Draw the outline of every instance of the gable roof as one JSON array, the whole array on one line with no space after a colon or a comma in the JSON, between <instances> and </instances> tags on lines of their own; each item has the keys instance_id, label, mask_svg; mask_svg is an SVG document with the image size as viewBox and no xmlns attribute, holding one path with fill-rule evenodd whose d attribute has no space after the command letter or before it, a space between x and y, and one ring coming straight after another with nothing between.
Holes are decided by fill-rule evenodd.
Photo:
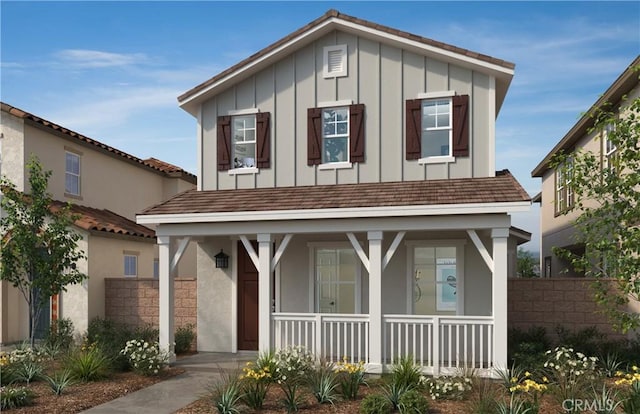
<instances>
[{"instance_id":1,"label":"gable roof","mask_svg":"<svg viewBox=\"0 0 640 414\"><path fill-rule=\"evenodd\" d=\"M178 97L179 104L185 110L195 116L199 104L222 90L270 65L283 57L308 44L333 30L339 30L370 38L427 56L435 57L443 61L491 74L496 77L496 111L499 111L512 77L515 66L513 63L389 27L347 15L331 9L322 16L211 78L189 90Z\"/></svg>"},{"instance_id":2,"label":"gable roof","mask_svg":"<svg viewBox=\"0 0 640 414\"><path fill-rule=\"evenodd\" d=\"M196 184L196 176L174 165L152 158L144 160L120 150L66 128L6 103L0 101L0 107L1 111L12 115L22 119L27 123L31 125L66 138L118 158L122 159L142 168L158 173L165 176L175 177L179 177L191 183Z\"/></svg>"},{"instance_id":3,"label":"gable roof","mask_svg":"<svg viewBox=\"0 0 640 414\"><path fill-rule=\"evenodd\" d=\"M74 204L70 204L71 213L77 215L78 217L74 224L78 227L85 230L94 232L137 237L148 239L155 239L155 231L106 209L100 209ZM68 204L54 200L51 207L53 211L58 210Z\"/></svg>"},{"instance_id":4,"label":"gable roof","mask_svg":"<svg viewBox=\"0 0 640 414\"><path fill-rule=\"evenodd\" d=\"M602 107L606 102L617 106L625 95L639 84L640 78L637 68L640 67L640 54L612 84L605 92L589 109L532 171L532 177L541 177L549 168L549 163L552 157L561 150L571 151L578 141L587 134L594 125L594 119L592 116L598 108Z\"/></svg>"},{"instance_id":5,"label":"gable roof","mask_svg":"<svg viewBox=\"0 0 640 414\"><path fill-rule=\"evenodd\" d=\"M364 209L368 208L387 207L401 208L411 206L419 207L430 206L473 205L491 203L511 203L530 202L529 196L507 169L496 173L495 177L446 179L394 182L324 185L289 187L200 191L192 190L180 194L164 202L146 209L139 216L171 215L180 214L216 214L222 222L227 214L247 212L283 212L283 218L293 217L292 212L296 211Z\"/></svg>"}]
</instances>

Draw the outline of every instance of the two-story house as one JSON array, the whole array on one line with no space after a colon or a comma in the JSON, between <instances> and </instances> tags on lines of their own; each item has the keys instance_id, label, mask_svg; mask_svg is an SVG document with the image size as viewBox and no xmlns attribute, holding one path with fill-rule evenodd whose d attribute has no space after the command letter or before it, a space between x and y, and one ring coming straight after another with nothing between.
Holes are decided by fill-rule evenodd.
<instances>
[{"instance_id":1,"label":"two-story house","mask_svg":"<svg viewBox=\"0 0 640 414\"><path fill-rule=\"evenodd\" d=\"M611 85L604 93L540 162L532 172L532 176L542 178L542 189L540 194L541 212L540 222L541 238L541 273L543 277L569 277L584 276L563 259L554 254L553 248L558 247L570 250L578 254L584 253L585 246L576 240L572 223L581 212L574 208L575 196L571 187L571 174L563 174L563 168L554 169L550 164L552 157L560 152L570 154L575 151L588 151L600 155L602 167L606 169L610 159L615 156L616 149L607 139L607 131L593 130L594 120L591 114L605 103L619 109L621 105L640 96L640 82L637 70L640 65L639 55Z\"/></svg>"},{"instance_id":2,"label":"two-story house","mask_svg":"<svg viewBox=\"0 0 640 414\"><path fill-rule=\"evenodd\" d=\"M426 370L435 374L470 365L487 374L494 366L506 367L508 257L530 235L511 227L509 213L528 210L531 199L508 171L495 172L495 121L514 73L514 64L332 11L181 95L178 102L198 123L198 187L138 214L137 223L156 226L160 251L160 345L171 348L173 292L169 277L173 239L198 241L198 350L211 351L265 350L299 344L324 357L365 361L370 372L379 372L399 356L412 355Z\"/></svg>"},{"instance_id":3,"label":"two-story house","mask_svg":"<svg viewBox=\"0 0 640 414\"><path fill-rule=\"evenodd\" d=\"M52 299L51 307L44 309L38 328L41 332L48 327L50 318L70 318L78 332L83 332L92 318L105 316L105 277L151 278L158 275L158 251L153 226L147 227L135 223L135 214L180 192L195 188L196 177L180 168L153 158L143 160L3 102L1 108L0 151L2 155L2 175L11 180L19 190L28 192L29 177L26 166L31 155L37 156L45 169L52 171L48 189L55 201L53 208L71 202L73 213L79 215L74 227L82 236L79 246L85 253L87 259L78 264L80 270L90 277L83 284L69 286L67 291ZM29 337L29 317L28 308L22 295L4 280L0 286L0 343L9 343L22 340ZM195 245L187 250L186 259L181 262L177 274L194 277L196 273Z\"/></svg>"}]
</instances>

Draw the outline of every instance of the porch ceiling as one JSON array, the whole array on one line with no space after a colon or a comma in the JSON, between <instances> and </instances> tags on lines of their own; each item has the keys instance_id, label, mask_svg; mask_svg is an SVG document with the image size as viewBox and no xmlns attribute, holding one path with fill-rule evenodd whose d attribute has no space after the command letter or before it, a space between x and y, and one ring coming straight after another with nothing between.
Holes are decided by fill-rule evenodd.
<instances>
[{"instance_id":1,"label":"porch ceiling","mask_svg":"<svg viewBox=\"0 0 640 414\"><path fill-rule=\"evenodd\" d=\"M227 213L251 212L255 213L281 211L285 212L304 211L310 213L321 210L351 210L355 209L424 207L479 205L491 204L530 203L530 197L507 169L499 172L493 177L373 183L246 189L206 191L191 190L180 194L167 201L147 209L138 216L138 222L147 222L151 217L183 215L216 214L223 216Z\"/></svg>"}]
</instances>

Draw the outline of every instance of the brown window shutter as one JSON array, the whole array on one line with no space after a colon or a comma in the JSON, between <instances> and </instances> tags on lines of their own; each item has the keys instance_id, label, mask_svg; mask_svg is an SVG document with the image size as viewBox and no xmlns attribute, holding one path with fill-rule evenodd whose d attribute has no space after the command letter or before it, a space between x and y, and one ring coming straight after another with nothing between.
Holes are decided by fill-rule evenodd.
<instances>
[{"instance_id":1,"label":"brown window shutter","mask_svg":"<svg viewBox=\"0 0 640 414\"><path fill-rule=\"evenodd\" d=\"M422 129L421 124L422 117L421 115L422 99L406 100L406 160L418 160L421 156L421 133Z\"/></svg>"},{"instance_id":2,"label":"brown window shutter","mask_svg":"<svg viewBox=\"0 0 640 414\"><path fill-rule=\"evenodd\" d=\"M364 162L365 158L365 131L364 118L365 108L364 104L349 105L350 123L349 139L350 141L350 162Z\"/></svg>"},{"instance_id":3,"label":"brown window shutter","mask_svg":"<svg viewBox=\"0 0 640 414\"><path fill-rule=\"evenodd\" d=\"M321 150L322 146L322 108L308 108L308 115L307 123L308 129L308 143L307 141L308 162L308 166L321 164L322 160L322 154Z\"/></svg>"},{"instance_id":4,"label":"brown window shutter","mask_svg":"<svg viewBox=\"0 0 640 414\"><path fill-rule=\"evenodd\" d=\"M221 116L217 118L217 167L218 171L230 170L231 150L231 116Z\"/></svg>"},{"instance_id":5,"label":"brown window shutter","mask_svg":"<svg viewBox=\"0 0 640 414\"><path fill-rule=\"evenodd\" d=\"M258 168L270 168L270 153L271 149L270 140L270 112L261 112L256 114L257 143L256 154Z\"/></svg>"},{"instance_id":6,"label":"brown window shutter","mask_svg":"<svg viewBox=\"0 0 640 414\"><path fill-rule=\"evenodd\" d=\"M468 114L469 100L469 95L457 95L453 97L453 156L458 157L469 157L469 118Z\"/></svg>"}]
</instances>

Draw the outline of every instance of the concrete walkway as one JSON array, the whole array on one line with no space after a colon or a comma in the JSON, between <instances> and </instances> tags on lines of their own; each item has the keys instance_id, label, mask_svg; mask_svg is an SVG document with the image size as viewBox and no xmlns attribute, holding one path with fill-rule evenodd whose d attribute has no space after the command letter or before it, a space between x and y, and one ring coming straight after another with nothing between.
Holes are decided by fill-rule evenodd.
<instances>
[{"instance_id":1,"label":"concrete walkway","mask_svg":"<svg viewBox=\"0 0 640 414\"><path fill-rule=\"evenodd\" d=\"M174 366L184 368L187 372L169 379L87 410L83 413L97 414L128 413L170 414L186 406L200 398L206 393L207 386L219 378L221 372L230 372L241 368L248 361L256 360L257 353L248 352L239 354L221 353L200 353L177 360Z\"/></svg>"}]
</instances>

